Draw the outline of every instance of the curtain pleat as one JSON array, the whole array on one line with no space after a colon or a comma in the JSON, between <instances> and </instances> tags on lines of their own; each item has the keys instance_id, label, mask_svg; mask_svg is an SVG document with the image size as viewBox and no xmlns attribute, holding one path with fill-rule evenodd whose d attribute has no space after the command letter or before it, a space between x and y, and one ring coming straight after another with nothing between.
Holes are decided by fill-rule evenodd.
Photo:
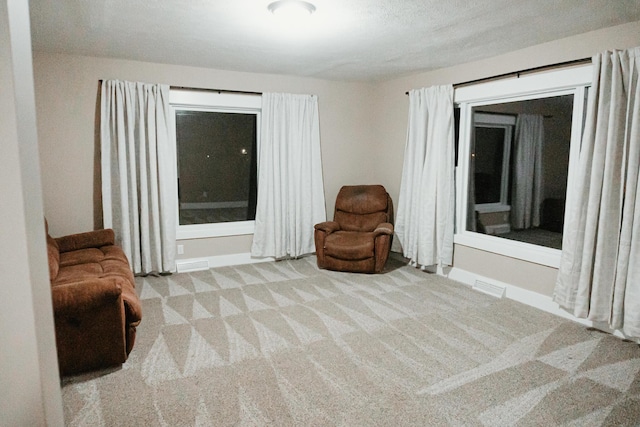
<instances>
[{"instance_id":1,"label":"curtain pleat","mask_svg":"<svg viewBox=\"0 0 640 427\"><path fill-rule=\"evenodd\" d=\"M258 196L255 221L256 225L251 252L252 256L281 258L296 257L314 252L314 224L325 221L326 215L320 145L318 105L316 96L287 94L262 93L261 137L258 158Z\"/></svg>"},{"instance_id":2,"label":"curtain pleat","mask_svg":"<svg viewBox=\"0 0 640 427\"><path fill-rule=\"evenodd\" d=\"M176 194L175 170L176 166L175 153L171 146L170 123L169 86L112 80L102 82L101 97L101 150L103 218L105 227L114 229L118 241L130 261L134 273L168 272L175 270Z\"/></svg>"},{"instance_id":3,"label":"curtain pleat","mask_svg":"<svg viewBox=\"0 0 640 427\"><path fill-rule=\"evenodd\" d=\"M453 250L454 216L454 137L453 86L447 85L409 91L409 116L403 168L395 230L402 247L404 256L420 266L429 266L433 265L452 266Z\"/></svg>"},{"instance_id":4,"label":"curtain pleat","mask_svg":"<svg viewBox=\"0 0 640 427\"><path fill-rule=\"evenodd\" d=\"M540 212L542 200L543 183L542 154L544 142L544 131L543 116L534 114L519 114L516 121L514 147L514 169L512 187L511 224L514 229L526 229L540 226Z\"/></svg>"},{"instance_id":5,"label":"curtain pleat","mask_svg":"<svg viewBox=\"0 0 640 427\"><path fill-rule=\"evenodd\" d=\"M576 194L568 208L568 219L565 231L560 269L554 294L555 301L576 316L598 322L604 322L614 329L619 329L629 336L640 337L640 217L638 173L640 166L640 87L638 83L640 47L628 50L607 52L593 56L594 71L593 84L589 94L586 123L581 147Z\"/></svg>"}]
</instances>

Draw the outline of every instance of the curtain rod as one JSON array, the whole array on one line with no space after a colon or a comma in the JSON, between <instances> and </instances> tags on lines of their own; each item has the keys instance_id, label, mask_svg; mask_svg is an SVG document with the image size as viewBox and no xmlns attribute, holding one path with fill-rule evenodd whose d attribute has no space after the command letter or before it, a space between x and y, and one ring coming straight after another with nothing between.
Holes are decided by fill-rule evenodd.
<instances>
[{"instance_id":1,"label":"curtain rod","mask_svg":"<svg viewBox=\"0 0 640 427\"><path fill-rule=\"evenodd\" d=\"M538 71L547 70L549 69L565 67L582 63L592 62L591 56L586 58L576 59L558 63L540 66L501 74L493 76L476 79L453 84L454 88L478 83L510 77L514 76L518 79L521 74L526 74ZM409 94L408 90L405 95Z\"/></svg>"},{"instance_id":2,"label":"curtain rod","mask_svg":"<svg viewBox=\"0 0 640 427\"><path fill-rule=\"evenodd\" d=\"M233 90L223 89L199 88L183 86L170 86L171 89L197 90L200 91L208 91L222 93L235 93L239 94L258 95L262 95L262 92L248 91ZM99 82L101 83L105 80L99 78Z\"/></svg>"},{"instance_id":3,"label":"curtain rod","mask_svg":"<svg viewBox=\"0 0 640 427\"><path fill-rule=\"evenodd\" d=\"M170 86L171 89L179 89L190 90L207 91L221 93L234 93L238 94L257 95L262 95L262 92L248 91L235 90L221 89L199 88L180 86Z\"/></svg>"}]
</instances>

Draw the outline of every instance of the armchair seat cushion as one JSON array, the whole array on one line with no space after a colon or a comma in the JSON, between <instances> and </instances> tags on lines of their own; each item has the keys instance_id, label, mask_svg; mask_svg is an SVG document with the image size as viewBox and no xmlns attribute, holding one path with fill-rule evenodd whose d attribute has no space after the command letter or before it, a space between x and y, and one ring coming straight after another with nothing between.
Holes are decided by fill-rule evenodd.
<instances>
[{"instance_id":1,"label":"armchair seat cushion","mask_svg":"<svg viewBox=\"0 0 640 427\"><path fill-rule=\"evenodd\" d=\"M375 248L374 239L374 234L370 232L337 231L328 235L325 239L325 255L345 260L360 260L374 257Z\"/></svg>"},{"instance_id":2,"label":"armchair seat cushion","mask_svg":"<svg viewBox=\"0 0 640 427\"><path fill-rule=\"evenodd\" d=\"M124 253L118 246L110 245L97 248L89 248L60 253L60 268L76 265L80 265L94 262L101 263L111 260L114 260L121 264L128 265L128 262Z\"/></svg>"}]
</instances>

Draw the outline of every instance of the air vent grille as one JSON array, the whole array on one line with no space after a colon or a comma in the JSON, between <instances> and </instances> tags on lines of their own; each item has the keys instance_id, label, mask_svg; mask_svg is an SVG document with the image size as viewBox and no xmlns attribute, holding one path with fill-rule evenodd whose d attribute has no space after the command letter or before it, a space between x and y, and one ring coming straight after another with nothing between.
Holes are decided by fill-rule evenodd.
<instances>
[{"instance_id":1,"label":"air vent grille","mask_svg":"<svg viewBox=\"0 0 640 427\"><path fill-rule=\"evenodd\" d=\"M502 298L504 296L506 288L505 286L499 285L494 284L478 280L476 280L472 288L475 290L479 291L498 298Z\"/></svg>"}]
</instances>

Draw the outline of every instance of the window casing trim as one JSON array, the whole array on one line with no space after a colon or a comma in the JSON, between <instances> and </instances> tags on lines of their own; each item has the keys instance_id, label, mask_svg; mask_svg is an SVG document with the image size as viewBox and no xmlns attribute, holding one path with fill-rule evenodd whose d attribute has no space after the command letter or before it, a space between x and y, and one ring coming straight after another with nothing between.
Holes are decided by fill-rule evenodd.
<instances>
[{"instance_id":1,"label":"window casing trim","mask_svg":"<svg viewBox=\"0 0 640 427\"><path fill-rule=\"evenodd\" d=\"M467 230L468 193L470 145L473 120L473 107L570 94L574 95L569 166L567 187L565 219L567 218L574 185L581 138L584 109L584 100L585 88L591 85L592 77L592 64L535 74L513 79L507 79L458 88L454 90L454 101L460 108L460 128L458 162L456 170L456 231L454 235L454 243L498 254L555 268L559 267L561 254L559 250L478 233Z\"/></svg>"},{"instance_id":2,"label":"window casing trim","mask_svg":"<svg viewBox=\"0 0 640 427\"><path fill-rule=\"evenodd\" d=\"M261 95L257 94L219 92L203 90L182 89L170 89L170 103L171 129L173 149L177 155L177 148L175 119L176 111L199 111L256 114L256 141L258 154L260 145L261 111ZM255 220L244 221L226 222L206 224L177 225L176 240L246 235L255 233ZM176 212L179 219L179 204L176 202ZM174 200L179 201L177 192ZM174 178L177 182L177 170Z\"/></svg>"}]
</instances>

